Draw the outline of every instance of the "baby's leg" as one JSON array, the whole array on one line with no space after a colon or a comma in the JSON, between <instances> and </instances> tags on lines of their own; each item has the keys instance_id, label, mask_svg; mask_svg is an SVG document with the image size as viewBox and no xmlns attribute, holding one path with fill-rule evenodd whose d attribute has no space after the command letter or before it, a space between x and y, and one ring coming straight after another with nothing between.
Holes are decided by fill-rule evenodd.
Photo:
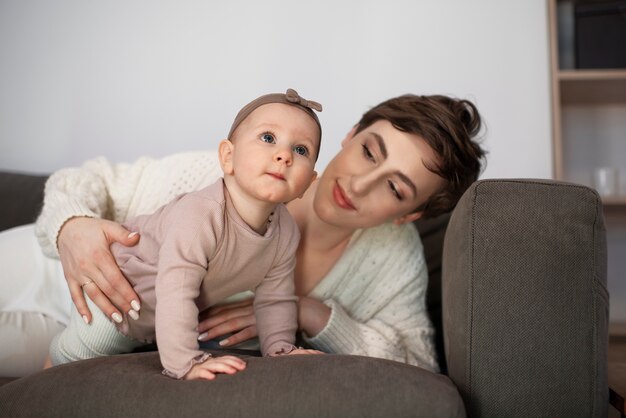
<instances>
[{"instance_id":1,"label":"baby's leg","mask_svg":"<svg viewBox=\"0 0 626 418\"><path fill-rule=\"evenodd\" d=\"M96 306L87 296L87 303L92 313L93 317L91 324L86 324L75 308L72 309L70 323L67 328L53 339L50 348L50 357L52 366L79 360L130 352L143 344L120 333L115 326Z\"/></svg>"}]
</instances>

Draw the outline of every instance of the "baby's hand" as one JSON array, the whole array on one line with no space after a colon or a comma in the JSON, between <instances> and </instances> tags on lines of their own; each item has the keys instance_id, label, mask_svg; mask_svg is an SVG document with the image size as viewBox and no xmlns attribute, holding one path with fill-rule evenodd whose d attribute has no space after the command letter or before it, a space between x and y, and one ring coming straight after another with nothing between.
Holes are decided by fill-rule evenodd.
<instances>
[{"instance_id":1,"label":"baby's hand","mask_svg":"<svg viewBox=\"0 0 626 418\"><path fill-rule=\"evenodd\" d=\"M287 355L291 355L316 354L326 354L323 352L318 350L312 349L307 349L297 348L288 353L287 354Z\"/></svg>"},{"instance_id":2,"label":"baby's hand","mask_svg":"<svg viewBox=\"0 0 626 418\"><path fill-rule=\"evenodd\" d=\"M195 380L202 379L211 380L215 379L217 373L233 374L246 368L246 363L242 360L236 357L227 355L228 356L212 357L201 363L194 365L183 378L185 380Z\"/></svg>"}]
</instances>

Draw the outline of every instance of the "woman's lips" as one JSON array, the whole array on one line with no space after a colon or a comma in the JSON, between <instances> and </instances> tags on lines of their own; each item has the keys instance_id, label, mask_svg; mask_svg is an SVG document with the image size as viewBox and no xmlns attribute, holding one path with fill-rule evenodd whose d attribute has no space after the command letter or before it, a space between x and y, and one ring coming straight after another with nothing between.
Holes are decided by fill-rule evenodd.
<instances>
[{"instance_id":1,"label":"woman's lips","mask_svg":"<svg viewBox=\"0 0 626 418\"><path fill-rule=\"evenodd\" d=\"M336 182L334 186L332 191L334 200L336 204L340 207L344 209L351 210L356 210L356 209L351 201L345 193L339 184Z\"/></svg>"}]
</instances>

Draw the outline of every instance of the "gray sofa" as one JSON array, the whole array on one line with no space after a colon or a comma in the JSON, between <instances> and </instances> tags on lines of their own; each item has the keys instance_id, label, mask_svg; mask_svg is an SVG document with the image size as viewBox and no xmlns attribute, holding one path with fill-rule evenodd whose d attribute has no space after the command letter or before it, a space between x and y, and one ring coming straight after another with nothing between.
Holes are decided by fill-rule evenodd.
<instances>
[{"instance_id":1,"label":"gray sofa","mask_svg":"<svg viewBox=\"0 0 626 418\"><path fill-rule=\"evenodd\" d=\"M596 417L608 414L607 357L608 295L606 289L606 245L601 203L596 193L587 187L544 180L486 180L477 182L468 190L451 216L417 223L424 242L431 277L427 303L438 333L438 346L444 373L437 375L416 367L380 359L343 355L303 356L263 358L249 352L230 350L247 359L248 369L233 376L220 376L214 382L180 382L162 376L157 352L144 352L90 360L61 366L18 379L0 379L0 416L166 416L353 417L454 417L469 416L494 417L565 416ZM0 224L3 228L34 220L40 208L44 177L0 172Z\"/></svg>"}]
</instances>

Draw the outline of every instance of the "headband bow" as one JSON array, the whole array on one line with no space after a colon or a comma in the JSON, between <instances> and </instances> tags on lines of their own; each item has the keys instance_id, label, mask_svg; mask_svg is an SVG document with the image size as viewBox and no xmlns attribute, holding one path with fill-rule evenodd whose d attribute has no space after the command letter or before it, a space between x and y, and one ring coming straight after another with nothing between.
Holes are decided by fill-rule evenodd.
<instances>
[{"instance_id":1,"label":"headband bow","mask_svg":"<svg viewBox=\"0 0 626 418\"><path fill-rule=\"evenodd\" d=\"M314 110L322 112L322 105L317 102L304 99L293 89L289 88L285 93L273 93L264 95L257 98L246 105L239 111L232 125L227 137L230 141L233 136L236 129L255 109L266 104L275 103L279 103L300 108L313 119L319 129L319 141L321 141L322 133L322 128L318 117ZM316 161L319 154L319 146L317 146Z\"/></svg>"},{"instance_id":2,"label":"headband bow","mask_svg":"<svg viewBox=\"0 0 626 418\"><path fill-rule=\"evenodd\" d=\"M302 98L294 89L288 88L285 95L287 100L292 103L298 104L304 107L321 112L322 110L322 106L319 102L311 101Z\"/></svg>"}]
</instances>

